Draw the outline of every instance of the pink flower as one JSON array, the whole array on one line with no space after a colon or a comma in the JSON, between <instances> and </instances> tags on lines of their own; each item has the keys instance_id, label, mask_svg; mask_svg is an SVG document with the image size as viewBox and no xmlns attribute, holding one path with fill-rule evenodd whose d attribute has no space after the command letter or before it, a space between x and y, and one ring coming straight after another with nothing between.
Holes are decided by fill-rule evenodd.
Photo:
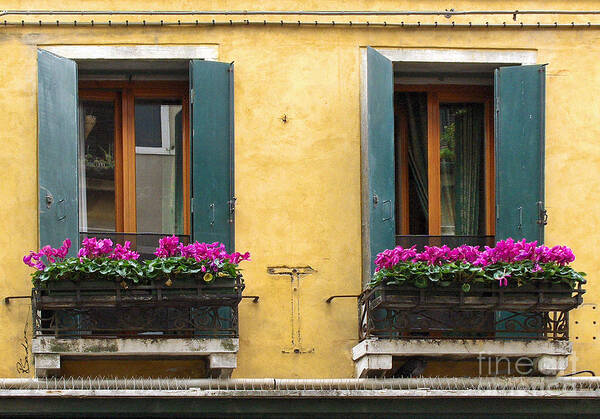
<instances>
[{"instance_id":1,"label":"pink flower","mask_svg":"<svg viewBox=\"0 0 600 419\"><path fill-rule=\"evenodd\" d=\"M131 243L130 241L126 241L124 246L117 244L114 249L113 252L110 256L111 259L118 260L136 260L140 257L139 253L130 250Z\"/></svg>"},{"instance_id":2,"label":"pink flower","mask_svg":"<svg viewBox=\"0 0 600 419\"><path fill-rule=\"evenodd\" d=\"M99 240L95 238L87 238L82 241L82 246L78 253L78 257L82 258L83 257L91 258L100 257L109 257L113 249L113 244L112 240L108 239L103 239Z\"/></svg>"},{"instance_id":3,"label":"pink flower","mask_svg":"<svg viewBox=\"0 0 600 419\"><path fill-rule=\"evenodd\" d=\"M67 255L71 246L71 240L67 238L67 239L64 240L62 245L57 249L55 249L54 255L59 258L64 259Z\"/></svg>"},{"instance_id":4,"label":"pink flower","mask_svg":"<svg viewBox=\"0 0 600 419\"><path fill-rule=\"evenodd\" d=\"M405 249L401 246L397 246L396 248L392 249L385 250L377 255L376 260L375 258L376 271L385 268L391 268L400 262L405 262L413 259L417 255L416 246L412 246L411 248Z\"/></svg>"},{"instance_id":5,"label":"pink flower","mask_svg":"<svg viewBox=\"0 0 600 419\"><path fill-rule=\"evenodd\" d=\"M43 260L45 256L46 261L51 264L56 262L59 259L64 259L67 255L71 245L71 240L66 238L60 248L55 249L48 245L43 247L37 252L30 251L29 255L23 256L23 262L27 265L35 268L39 270L43 270L47 267Z\"/></svg>"},{"instance_id":6,"label":"pink flower","mask_svg":"<svg viewBox=\"0 0 600 419\"><path fill-rule=\"evenodd\" d=\"M179 238L174 235L173 236L161 238L159 241L159 246L156 250L154 254L159 257L164 258L168 257L177 256L178 252L180 252L179 242Z\"/></svg>"},{"instance_id":7,"label":"pink flower","mask_svg":"<svg viewBox=\"0 0 600 419\"><path fill-rule=\"evenodd\" d=\"M436 247L425 246L424 252L416 252L414 246L409 249L404 249L399 246L393 249L388 249L378 254L375 260L376 270L389 269L402 262L425 262L431 265L438 265L448 262L461 262L483 267L500 263L514 263L524 261L530 261L536 263L539 268L539 263L556 263L562 265L566 265L574 261L575 257L571 249L565 246L556 246L549 248L543 245L538 246L536 241L528 242L524 239L517 241L510 238L496 242L496 246L492 248L487 246L481 251L478 246L470 246L464 245L451 249L446 246Z\"/></svg>"},{"instance_id":8,"label":"pink flower","mask_svg":"<svg viewBox=\"0 0 600 419\"><path fill-rule=\"evenodd\" d=\"M500 287L504 286L508 286L508 283L507 278L511 277L511 275L509 274L505 274L505 275L499 278L498 277Z\"/></svg>"}]
</instances>

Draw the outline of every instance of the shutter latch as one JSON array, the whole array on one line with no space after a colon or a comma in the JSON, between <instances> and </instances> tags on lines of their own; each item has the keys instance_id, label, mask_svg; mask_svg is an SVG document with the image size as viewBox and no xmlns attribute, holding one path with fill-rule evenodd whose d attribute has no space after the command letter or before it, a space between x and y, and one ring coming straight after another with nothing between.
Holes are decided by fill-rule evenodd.
<instances>
[{"instance_id":1,"label":"shutter latch","mask_svg":"<svg viewBox=\"0 0 600 419\"><path fill-rule=\"evenodd\" d=\"M538 208L538 215L537 224L545 226L546 224L547 226L548 218L547 210L544 208L542 200L537 202Z\"/></svg>"},{"instance_id":2,"label":"shutter latch","mask_svg":"<svg viewBox=\"0 0 600 419\"><path fill-rule=\"evenodd\" d=\"M232 199L228 201L229 207L229 223L233 223L234 221L234 215L236 202L237 198L236 197L232 197Z\"/></svg>"},{"instance_id":3,"label":"shutter latch","mask_svg":"<svg viewBox=\"0 0 600 419\"><path fill-rule=\"evenodd\" d=\"M47 193L45 197L46 204L46 208L49 209L52 205L54 201L54 197L49 193Z\"/></svg>"}]
</instances>

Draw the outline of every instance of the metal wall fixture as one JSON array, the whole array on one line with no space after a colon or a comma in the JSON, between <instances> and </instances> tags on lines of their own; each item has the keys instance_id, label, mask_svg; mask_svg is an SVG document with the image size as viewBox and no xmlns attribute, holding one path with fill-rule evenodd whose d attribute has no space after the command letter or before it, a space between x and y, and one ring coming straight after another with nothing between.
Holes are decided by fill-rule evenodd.
<instances>
[{"instance_id":1,"label":"metal wall fixture","mask_svg":"<svg viewBox=\"0 0 600 419\"><path fill-rule=\"evenodd\" d=\"M0 17L53 16L109 17L114 16L150 17L163 16L167 17L182 16L193 16L200 17L213 16L228 17L285 16L304 17L308 16L317 17L402 17L433 17L438 16L447 19L464 16L511 16L514 23L466 22L468 23L409 22L329 21L304 21L298 20L286 21L282 19L272 20L261 19L257 20L242 19L236 21L232 19L203 21L196 20L186 21L179 19L175 21L128 21L99 21L93 20L87 21L75 20L69 21L51 20L45 21L41 20L29 21L22 19L0 22L5 26L58 26L62 25L85 26L103 25L108 26L228 26L253 25L305 26L332 26L336 25L358 27L404 27L408 28L421 27L426 28L449 27L466 28L475 27L498 28L568 28L599 27L600 23L586 22L575 23L541 22L532 23L516 22L518 16L591 16L600 15L600 10L462 10L444 9L446 10L362 11L308 10L260 10L246 11L224 10L164 10L160 11L146 10L102 10L98 11L82 10L8 10L0 11Z\"/></svg>"}]
</instances>

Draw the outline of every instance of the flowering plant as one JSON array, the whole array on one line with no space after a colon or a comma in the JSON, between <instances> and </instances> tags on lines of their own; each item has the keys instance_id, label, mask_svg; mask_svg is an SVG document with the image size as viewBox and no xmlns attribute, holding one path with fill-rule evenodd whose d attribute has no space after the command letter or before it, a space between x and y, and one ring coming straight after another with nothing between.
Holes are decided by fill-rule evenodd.
<instances>
[{"instance_id":1,"label":"flowering plant","mask_svg":"<svg viewBox=\"0 0 600 419\"><path fill-rule=\"evenodd\" d=\"M225 245L215 242L210 244L197 242L187 245L181 244L175 235L159 239L159 245L155 253L158 258L145 262L145 272L148 279L168 275L168 281L176 277L184 277L200 274L205 282L212 282L215 277L227 277L234 278L240 274L239 263L245 260L250 260L250 254L247 252L243 254L236 252L230 254L226 252Z\"/></svg>"},{"instance_id":2,"label":"flowering plant","mask_svg":"<svg viewBox=\"0 0 600 419\"><path fill-rule=\"evenodd\" d=\"M464 245L453 249L447 246L435 247L425 247L423 252L417 252L415 246L405 249L400 246L380 252L375 259L376 271L369 285L373 287L381 283L392 285L411 284L420 288L436 285L444 287L453 284L459 284L465 292L469 291L473 283L497 282L499 286L521 286L529 282L542 281L567 284L573 289L577 283L585 283L585 273L576 271L568 265L576 259L572 250L565 246L555 246L551 248L543 245L538 246L536 242L516 241L510 238L499 242L493 248L486 246L484 250L480 250L479 246L470 246Z\"/></svg>"},{"instance_id":3,"label":"flowering plant","mask_svg":"<svg viewBox=\"0 0 600 419\"><path fill-rule=\"evenodd\" d=\"M130 283L143 283L156 278L165 278L169 287L172 283L172 279L179 278L194 277L201 273L203 280L210 283L216 277L235 277L240 274L239 263L250 258L249 253L242 254L235 252L228 255L223 244L219 243L206 244L196 242L187 246L180 243L176 236L162 238L155 253L157 257L151 260L139 261L139 254L131 249L131 243L127 240L124 245L115 244L109 239L88 238L83 241L77 257L66 257L72 244L68 238L58 250L47 245L37 252L31 252L23 258L24 263L37 269L32 275L34 284L38 285L49 281L103 279L118 281L126 289Z\"/></svg>"}]
</instances>

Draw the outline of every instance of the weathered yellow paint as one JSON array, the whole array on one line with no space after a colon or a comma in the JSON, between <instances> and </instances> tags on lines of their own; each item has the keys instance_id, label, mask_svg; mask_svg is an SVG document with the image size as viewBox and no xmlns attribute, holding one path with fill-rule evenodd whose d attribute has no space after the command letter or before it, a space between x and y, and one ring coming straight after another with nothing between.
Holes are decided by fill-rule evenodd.
<instances>
[{"instance_id":1,"label":"weathered yellow paint","mask_svg":"<svg viewBox=\"0 0 600 419\"><path fill-rule=\"evenodd\" d=\"M235 61L236 190L238 201L236 221L236 249L251 251L253 261L244 265L248 294L261 296L258 305L245 300L240 305L240 352L234 377L352 377L354 372L350 349L357 343L357 311L355 299L340 299L327 304L323 301L332 294L359 294L361 282L359 50L364 46L448 48L521 49L537 50L539 63L547 63L546 195L549 218L546 243L571 245L577 255L576 268L590 273L584 307L572 314L572 339L575 343L576 369L595 369L600 360L598 314L600 261L595 252L600 239L600 169L599 127L600 85L598 29L449 29L356 28L323 26L280 27L266 26L137 28L109 27L84 28L62 27L0 27L0 154L0 232L0 297L30 293L29 269L20 262L23 254L37 246L36 107L36 47L48 45L218 44L220 61ZM21 300L0 306L0 377L19 376L15 364L26 355L21 343L30 311L28 302ZM291 342L289 277L268 275L266 267L278 265L299 266L311 265L317 272L300 280L302 346L306 353L285 353ZM296 1L262 1L259 7L265 10L289 9L406 10L418 7L410 1ZM171 0L152 2L154 9L255 10L257 3L237 0L192 2ZM151 6L147 1L85 1L86 9L142 10ZM50 1L4 1L4 9L52 9L57 3ZM491 17L473 16L457 18L457 22L511 22L511 16ZM502 9L539 9L538 1L511 1L502 3ZM457 10L483 8L481 1L456 1L451 5ZM568 9L576 7L572 1L544 1L544 8ZM398 21L446 22L445 17L393 18ZM597 17L556 17L561 22L600 21ZM439 1L418 2L421 10L439 10ZM145 370L135 365L131 373L158 375L154 365ZM59 6L65 9L81 9L81 2L65 0ZM594 7L594 2L578 2L577 7ZM79 373L71 364L70 375ZM279 120L285 113L288 123ZM82 367L81 374L93 371ZM460 375L454 367L448 370Z\"/></svg>"},{"instance_id":2,"label":"weathered yellow paint","mask_svg":"<svg viewBox=\"0 0 600 419\"><path fill-rule=\"evenodd\" d=\"M200 378L206 377L207 373L206 360L174 360L170 359L154 360L146 360L142 359L138 360L123 360L89 359L84 361L70 360L63 360L61 363L61 375L65 377L101 377L128 378L133 377L156 378L175 378L179 377Z\"/></svg>"}]
</instances>

